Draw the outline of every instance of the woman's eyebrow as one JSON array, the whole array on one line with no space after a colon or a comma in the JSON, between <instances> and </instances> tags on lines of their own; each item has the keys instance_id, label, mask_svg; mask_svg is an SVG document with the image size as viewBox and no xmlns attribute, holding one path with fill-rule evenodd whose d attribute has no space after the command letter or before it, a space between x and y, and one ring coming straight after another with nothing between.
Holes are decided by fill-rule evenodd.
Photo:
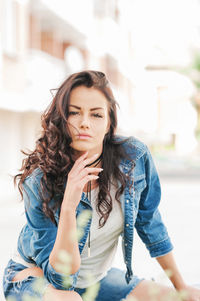
<instances>
[{"instance_id":1,"label":"woman's eyebrow","mask_svg":"<svg viewBox=\"0 0 200 301\"><path fill-rule=\"evenodd\" d=\"M104 108L100 107L94 107L96 108L91 108L90 111L92 111L100 109L104 110ZM81 107L74 105L68 105L71 106L75 108L80 110L81 108Z\"/></svg>"}]
</instances>

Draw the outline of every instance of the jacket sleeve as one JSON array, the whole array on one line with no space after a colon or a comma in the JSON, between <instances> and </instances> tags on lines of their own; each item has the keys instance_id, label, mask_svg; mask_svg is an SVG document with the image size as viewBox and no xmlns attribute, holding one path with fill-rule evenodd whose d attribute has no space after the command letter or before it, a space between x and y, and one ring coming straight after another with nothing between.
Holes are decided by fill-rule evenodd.
<instances>
[{"instance_id":1,"label":"jacket sleeve","mask_svg":"<svg viewBox=\"0 0 200 301\"><path fill-rule=\"evenodd\" d=\"M144 161L146 186L142 192L139 203L139 207L135 225L138 234L142 240L145 244L150 253L151 257L158 257L167 254L174 248L171 242L166 228L162 220L158 207L161 197L161 190L159 178L151 155L147 147L146 155L142 158Z\"/></svg>"},{"instance_id":2,"label":"jacket sleeve","mask_svg":"<svg viewBox=\"0 0 200 301\"><path fill-rule=\"evenodd\" d=\"M69 274L71 286L67 288L63 285L64 274L57 272L51 265L49 261L49 256L53 248L55 241L57 233L57 227L50 219L46 217L42 210L42 202L39 196L39 185L36 179L31 177L23 183L24 193L25 212L27 221L27 227L30 237L27 247L25 251L26 257L27 255L43 270L45 278L56 288L63 290L71 290L76 278L78 272L74 274L70 275Z\"/></svg>"}]
</instances>

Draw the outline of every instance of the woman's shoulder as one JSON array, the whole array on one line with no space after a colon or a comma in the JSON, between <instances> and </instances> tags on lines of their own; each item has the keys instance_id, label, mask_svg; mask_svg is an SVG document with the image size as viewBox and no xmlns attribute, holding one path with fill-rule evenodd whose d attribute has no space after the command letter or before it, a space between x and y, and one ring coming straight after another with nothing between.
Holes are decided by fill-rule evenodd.
<instances>
[{"instance_id":1,"label":"woman's shoulder","mask_svg":"<svg viewBox=\"0 0 200 301\"><path fill-rule=\"evenodd\" d=\"M43 175L43 172L42 171L39 167L35 169L25 178L24 183L24 184L30 186L28 187L33 186L37 186L39 189L40 183L40 181Z\"/></svg>"},{"instance_id":2,"label":"woman's shoulder","mask_svg":"<svg viewBox=\"0 0 200 301\"><path fill-rule=\"evenodd\" d=\"M40 211L42 207L41 194L41 188L40 181L42 177L43 173L41 169L40 168L36 168L27 176L22 184L23 190L23 197L26 209L29 208L40 208Z\"/></svg>"},{"instance_id":3,"label":"woman's shoulder","mask_svg":"<svg viewBox=\"0 0 200 301\"><path fill-rule=\"evenodd\" d=\"M132 157L132 159L137 160L141 158L141 157L145 155L148 149L145 143L133 136L129 136L115 135L114 140L115 141L120 143L123 147L125 149L126 153Z\"/></svg>"}]
</instances>

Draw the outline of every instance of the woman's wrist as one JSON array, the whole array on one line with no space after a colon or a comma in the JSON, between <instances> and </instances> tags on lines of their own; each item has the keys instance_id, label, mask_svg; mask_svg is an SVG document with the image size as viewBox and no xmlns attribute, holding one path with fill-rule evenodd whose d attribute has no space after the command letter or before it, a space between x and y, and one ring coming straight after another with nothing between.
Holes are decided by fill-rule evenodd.
<instances>
[{"instance_id":1,"label":"woman's wrist","mask_svg":"<svg viewBox=\"0 0 200 301\"><path fill-rule=\"evenodd\" d=\"M187 286L178 268L174 259L173 254L172 252L171 252L167 254L156 258L159 263L163 269L163 270L168 271L169 271L169 275L168 276L175 289L181 291L179 290L183 290L187 288Z\"/></svg>"},{"instance_id":2,"label":"woman's wrist","mask_svg":"<svg viewBox=\"0 0 200 301\"><path fill-rule=\"evenodd\" d=\"M176 284L174 284L175 289L179 291L187 289L187 286L185 282L183 281L180 282Z\"/></svg>"},{"instance_id":3,"label":"woman's wrist","mask_svg":"<svg viewBox=\"0 0 200 301\"><path fill-rule=\"evenodd\" d=\"M181 275L178 273L177 272L174 276L170 277L170 279L172 283L176 290L181 291L179 290L183 290L187 288L187 286Z\"/></svg>"},{"instance_id":4,"label":"woman's wrist","mask_svg":"<svg viewBox=\"0 0 200 301\"><path fill-rule=\"evenodd\" d=\"M72 206L69 206L69 204L67 204L63 201L62 205L61 206L61 212L65 213L66 214L73 214L71 215L75 214L76 210L76 208Z\"/></svg>"}]
</instances>

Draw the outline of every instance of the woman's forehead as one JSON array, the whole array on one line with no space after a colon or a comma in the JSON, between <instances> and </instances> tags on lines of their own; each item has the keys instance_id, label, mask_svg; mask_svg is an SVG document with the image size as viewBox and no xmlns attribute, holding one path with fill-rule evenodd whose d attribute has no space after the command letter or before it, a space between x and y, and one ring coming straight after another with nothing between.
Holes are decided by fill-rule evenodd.
<instances>
[{"instance_id":1,"label":"woman's forehead","mask_svg":"<svg viewBox=\"0 0 200 301\"><path fill-rule=\"evenodd\" d=\"M108 104L108 102L105 96L102 92L97 89L93 88L95 87L88 88L84 86L80 86L73 89L70 94L69 105L74 105L79 107L80 108L86 107L91 108L100 108L104 109L107 108Z\"/></svg>"}]
</instances>

